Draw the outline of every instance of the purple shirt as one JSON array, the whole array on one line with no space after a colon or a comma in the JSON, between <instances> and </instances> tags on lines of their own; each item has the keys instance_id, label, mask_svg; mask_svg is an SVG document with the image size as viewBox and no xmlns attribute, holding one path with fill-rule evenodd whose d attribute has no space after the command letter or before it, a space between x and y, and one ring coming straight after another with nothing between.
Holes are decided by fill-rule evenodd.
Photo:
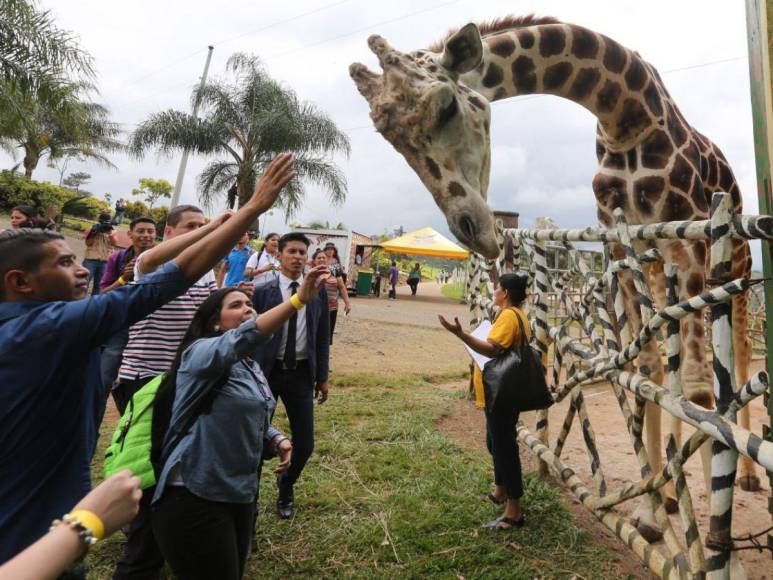
<instances>
[{"instance_id":1,"label":"purple shirt","mask_svg":"<svg viewBox=\"0 0 773 580\"><path fill-rule=\"evenodd\" d=\"M119 250L110 255L106 264L103 276L100 281L100 290L103 290L116 282L120 276L127 262L127 255L131 249L132 256L134 253L133 246L128 248Z\"/></svg>"},{"instance_id":2,"label":"purple shirt","mask_svg":"<svg viewBox=\"0 0 773 580\"><path fill-rule=\"evenodd\" d=\"M397 268L398 267L393 266L390 270L389 280L391 285L395 285L398 283L399 277L399 272Z\"/></svg>"}]
</instances>

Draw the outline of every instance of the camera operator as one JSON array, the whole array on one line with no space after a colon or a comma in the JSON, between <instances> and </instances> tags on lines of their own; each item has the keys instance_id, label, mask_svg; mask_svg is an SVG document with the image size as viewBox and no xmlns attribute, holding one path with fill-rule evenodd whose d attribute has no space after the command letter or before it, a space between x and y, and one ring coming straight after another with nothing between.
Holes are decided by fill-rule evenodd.
<instances>
[{"instance_id":1,"label":"camera operator","mask_svg":"<svg viewBox=\"0 0 773 580\"><path fill-rule=\"evenodd\" d=\"M107 213L101 213L99 216L99 222L88 229L85 233L85 239L86 249L83 264L85 268L89 271L89 278L93 285L92 295L99 295L100 287L100 281L103 276L109 256L113 250L113 244L110 236L113 231L113 226L111 223L111 216Z\"/></svg>"}]
</instances>

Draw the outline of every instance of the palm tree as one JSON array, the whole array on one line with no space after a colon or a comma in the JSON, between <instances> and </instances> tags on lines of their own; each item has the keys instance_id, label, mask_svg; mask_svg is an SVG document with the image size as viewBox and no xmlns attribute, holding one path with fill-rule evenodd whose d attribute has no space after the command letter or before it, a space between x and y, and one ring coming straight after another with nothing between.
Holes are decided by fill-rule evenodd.
<instances>
[{"instance_id":1,"label":"palm tree","mask_svg":"<svg viewBox=\"0 0 773 580\"><path fill-rule=\"evenodd\" d=\"M56 27L49 11L40 11L34 3L27 0L1 0L0 5L0 78L7 81L30 83L41 77L51 76L60 78L69 73L74 73L85 78L92 78L94 73L92 58L78 46L77 37L71 33Z\"/></svg>"},{"instance_id":2,"label":"palm tree","mask_svg":"<svg viewBox=\"0 0 773 580\"><path fill-rule=\"evenodd\" d=\"M266 74L257 57L237 52L228 61L226 69L235 75L235 83L216 81L205 84L204 88L194 90L192 102L199 101L203 118L198 119L185 112L170 110L154 114L139 126L130 138L129 149L140 158L148 148L156 148L168 155L179 150L187 150L204 155L224 157L209 163L198 178L199 198L203 204L210 207L218 196L225 194L228 206L242 205L251 193L257 177L274 157L281 152L294 153L297 177L285 188L279 202L289 217L296 211L305 195L304 182L311 182L326 189L332 202L337 204L344 200L347 189L345 177L328 156L337 153L349 154L349 141L326 114L312 104L300 101L291 89L283 87Z\"/></svg>"},{"instance_id":3,"label":"palm tree","mask_svg":"<svg viewBox=\"0 0 773 580\"><path fill-rule=\"evenodd\" d=\"M14 155L18 148L24 151L23 164L26 176L30 177L41 159L47 155L51 161L68 157L88 158L111 168L115 167L104 153L121 150L124 146L117 139L121 132L118 124L110 121L108 110L103 105L89 101L86 95L95 89L88 81L60 81L49 77L44 83L30 83L0 82L2 96L0 103L0 147Z\"/></svg>"}]
</instances>

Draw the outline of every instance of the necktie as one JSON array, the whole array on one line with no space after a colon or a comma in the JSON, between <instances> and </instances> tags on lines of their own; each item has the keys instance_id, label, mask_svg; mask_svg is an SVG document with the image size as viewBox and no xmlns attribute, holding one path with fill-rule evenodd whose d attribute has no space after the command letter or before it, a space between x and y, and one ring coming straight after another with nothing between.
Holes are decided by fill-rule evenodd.
<instances>
[{"instance_id":1,"label":"necktie","mask_svg":"<svg viewBox=\"0 0 773 580\"><path fill-rule=\"evenodd\" d=\"M288 322L287 341L283 361L287 369L293 370L297 367L296 350L297 321L298 315L298 311L295 311L292 315ZM296 294L299 284L295 281L290 283L291 296Z\"/></svg>"}]
</instances>

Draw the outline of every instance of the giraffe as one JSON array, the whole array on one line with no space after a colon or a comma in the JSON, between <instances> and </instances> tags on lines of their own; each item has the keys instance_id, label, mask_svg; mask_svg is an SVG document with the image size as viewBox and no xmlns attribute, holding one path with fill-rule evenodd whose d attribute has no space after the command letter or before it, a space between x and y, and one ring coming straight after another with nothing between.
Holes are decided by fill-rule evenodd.
<instances>
[{"instance_id":1,"label":"giraffe","mask_svg":"<svg viewBox=\"0 0 773 580\"><path fill-rule=\"evenodd\" d=\"M486 203L490 164L490 102L522 95L548 94L566 98L586 108L597 117L596 148L598 167L592 183L600 223L613 227L613 210L620 208L630 224L707 218L712 193L722 191L731 194L735 213L743 211L740 190L727 160L717 146L688 124L669 94L655 68L634 51L597 32L552 18L531 16L510 16L478 25L470 23L427 48L401 54L376 34L367 41L384 71L380 76L358 63L350 65L350 75L369 104L375 128L400 152L433 196L458 240L485 257L495 258L498 254L491 213ZM712 377L705 354L706 339L703 320L697 315L681 322L683 392L686 398L705 407L713 407ZM675 263L679 271L679 299L700 293L706 285L708 247L705 241L666 240L638 243L637 252L657 246L665 260ZM747 336L747 294L734 298L732 309L737 387L748 381L751 346ZM645 413L646 445L653 470L662 468L660 408L648 403ZM662 385L663 365L654 342L637 359L639 371ZM630 273L620 279L633 335L643 326ZM661 535L648 501L641 502L634 517L642 534L653 541ZM751 253L746 241L736 241L733 251L733 277L750 276ZM662 261L644 271L659 308L665 303ZM761 486L752 461L742 457L738 482L744 490L757 490ZM711 489L710 446L705 444L701 452L707 489ZM667 509L676 510L673 487L664 491ZM740 425L749 429L749 413L747 407L739 416ZM616 260L625 256L622 247L611 248ZM669 428L678 432L678 420L673 420Z\"/></svg>"}]
</instances>

